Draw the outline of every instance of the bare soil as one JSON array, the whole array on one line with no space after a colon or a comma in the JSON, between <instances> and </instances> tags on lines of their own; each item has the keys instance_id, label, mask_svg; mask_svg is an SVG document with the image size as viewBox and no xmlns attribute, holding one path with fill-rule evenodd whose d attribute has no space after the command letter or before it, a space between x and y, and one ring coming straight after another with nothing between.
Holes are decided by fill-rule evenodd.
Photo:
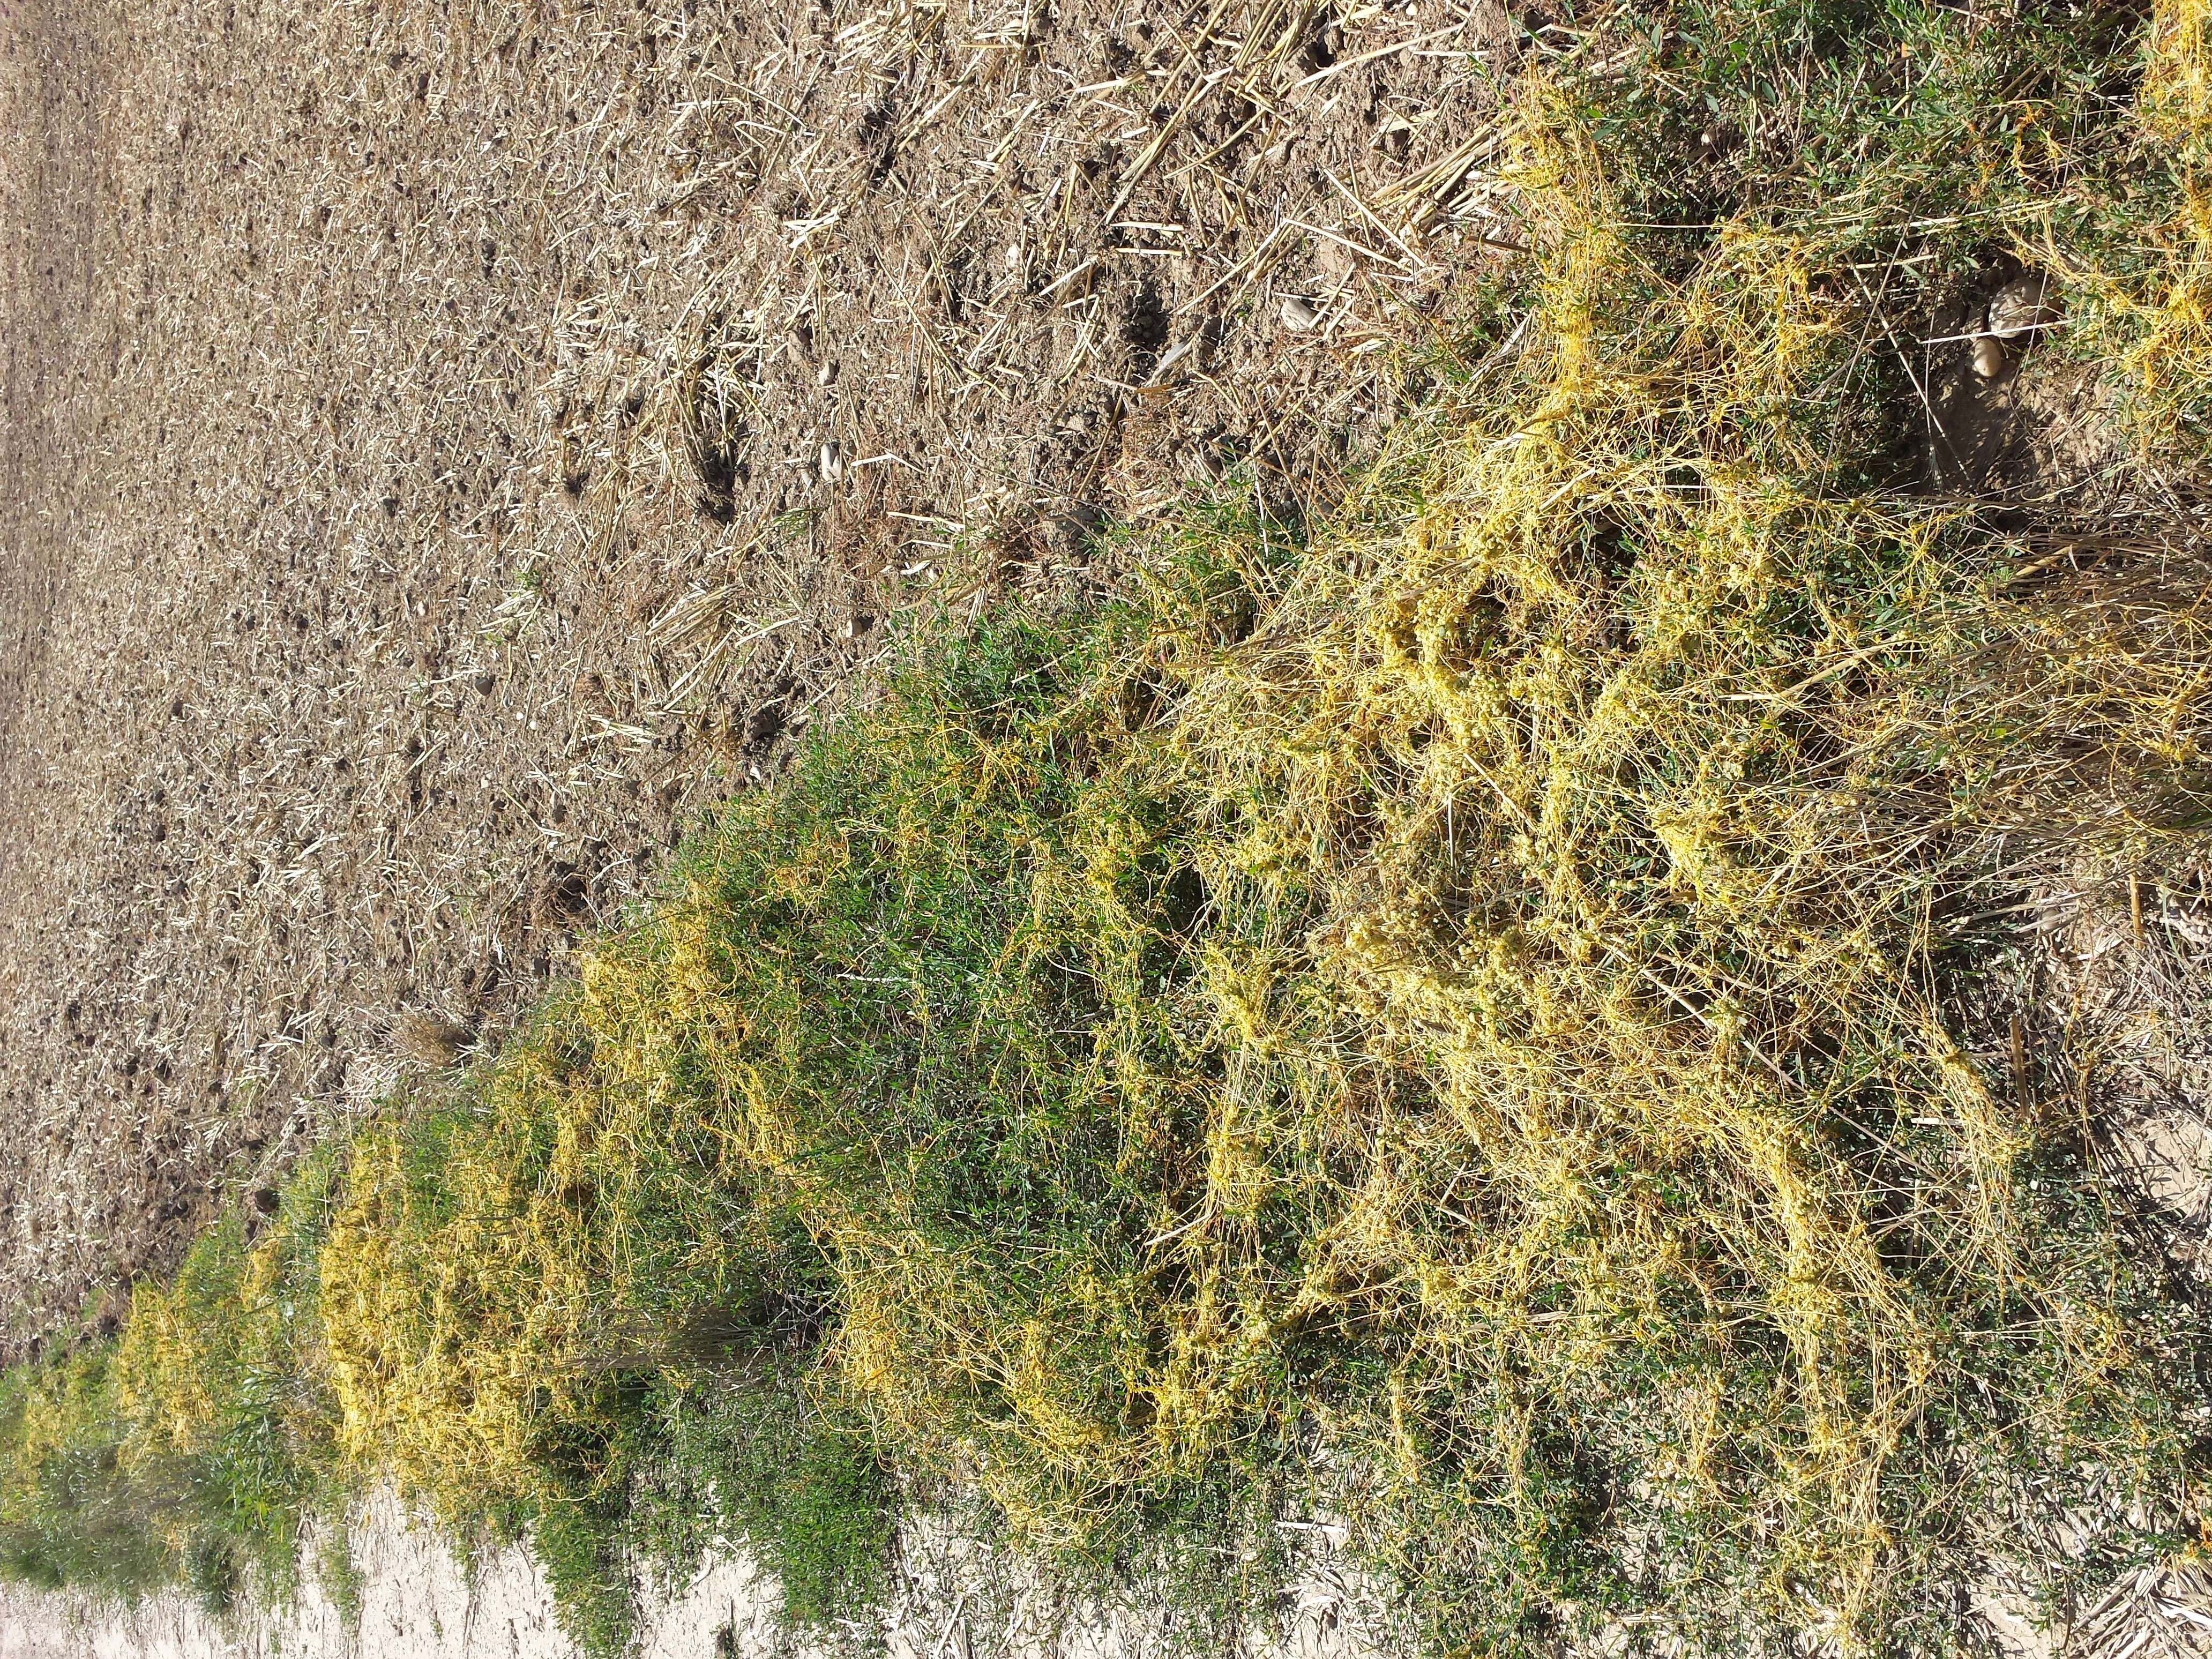
<instances>
[{"instance_id":1,"label":"bare soil","mask_svg":"<svg viewBox=\"0 0 2212 1659\"><path fill-rule=\"evenodd\" d=\"M1102 0L701 7L676 1L8 0L0 9L8 481L0 526L0 1350L16 1353L111 1287L170 1261L228 1183L260 1183L331 1115L371 1105L401 1068L492 1040L587 932L650 892L668 847L712 800L770 775L795 732L827 716L909 613L1111 580L1110 524L1152 514L1183 484L1248 476L1283 510L1328 502L1488 252L1479 167L1493 70L1542 44L1492 0L1359 6L1227 0L1185 10Z\"/></svg>"}]
</instances>

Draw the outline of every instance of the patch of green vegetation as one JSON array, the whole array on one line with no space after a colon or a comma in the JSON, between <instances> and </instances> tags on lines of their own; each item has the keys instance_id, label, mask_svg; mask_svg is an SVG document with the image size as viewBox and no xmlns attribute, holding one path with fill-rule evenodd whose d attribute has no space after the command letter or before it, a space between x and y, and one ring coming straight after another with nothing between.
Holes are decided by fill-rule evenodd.
<instances>
[{"instance_id":1,"label":"patch of green vegetation","mask_svg":"<svg viewBox=\"0 0 2212 1659\"><path fill-rule=\"evenodd\" d=\"M342 1511L325 1514L317 1534L313 1565L318 1584L349 1630L356 1630L362 1615L366 1589L365 1576L352 1547L349 1515Z\"/></svg>"},{"instance_id":2,"label":"patch of green vegetation","mask_svg":"<svg viewBox=\"0 0 2212 1659\"><path fill-rule=\"evenodd\" d=\"M1626 19L1522 78L1502 144L1528 253L1495 288L1489 319L1418 366L1431 390L1341 511L1294 531L1235 495L1131 548L1122 599L1082 616L1010 611L917 634L878 703L807 741L782 781L728 805L690 844L656 912L607 939L504 1054L362 1128L293 1182L264 1235L227 1221L167 1289L142 1288L123 1337L9 1375L0 1395L0 1541L15 1573L136 1589L181 1576L212 1601L289 1572L304 1517L386 1478L467 1533L529 1535L588 1652L628 1644L639 1583L738 1538L780 1575L794 1621L848 1629L882 1597L898 1512L980 1503L995 1536L1096 1582L1158 1574L1224 1626L1263 1611L1288 1564L1284 1526L1338 1516L1432 1649L1510 1655L1609 1631L1731 1651L1970 1648L1969 1590L1999 1571L2061 1610L2124 1566L2185 1546L2212 1427L2203 1328L2040 1062L1990 1076L1970 1056L1957 992L1994 964L2022 880L2040 869L2125 878L2201 849L2212 628L2172 556L2059 563L2031 504L1949 501L1917 484L1929 391L1905 343L1934 308L2022 264L2064 289L2066 349L2105 365L2139 466L2195 454L2203 386L2203 18L2027 9L1999 21L1924 5L1737 3ZM2081 1547L2045 1559L2021 1516L2064 1510Z\"/></svg>"},{"instance_id":3,"label":"patch of green vegetation","mask_svg":"<svg viewBox=\"0 0 2212 1659\"><path fill-rule=\"evenodd\" d=\"M247 1244L246 1212L233 1212L196 1242L168 1286L140 1285L119 1338L87 1331L49 1360L14 1368L4 1381L9 1459L0 1482L0 1528L11 1573L41 1583L88 1583L132 1597L161 1583L180 1582L210 1610L225 1609L244 1586L284 1595L295 1585L302 1527L314 1517L342 1516L351 1492L333 1455L331 1407L313 1362L317 1255L335 1164L328 1152L311 1158L292 1177L274 1217L258 1218L259 1242Z\"/></svg>"},{"instance_id":4,"label":"patch of green vegetation","mask_svg":"<svg viewBox=\"0 0 2212 1659\"><path fill-rule=\"evenodd\" d=\"M88 1341L57 1362L12 1368L0 1383L0 1429L11 1454L10 1480L0 1505L0 1562L10 1577L43 1586L90 1583L131 1593L166 1577L168 1567L143 1509L131 1506L113 1478L119 1455L111 1376L112 1345Z\"/></svg>"},{"instance_id":5,"label":"patch of green vegetation","mask_svg":"<svg viewBox=\"0 0 2212 1659\"><path fill-rule=\"evenodd\" d=\"M883 1571L890 1558L895 1497L865 1421L808 1393L805 1376L786 1375L766 1385L758 1375L734 1379L708 1375L665 1385L652 1405L662 1437L658 1455L634 1494L629 1533L637 1554L648 1560L690 1561L717 1535L743 1536L783 1587L786 1614L803 1626L821 1626L871 1606L881 1592ZM794 1361L769 1362L788 1371Z\"/></svg>"}]
</instances>

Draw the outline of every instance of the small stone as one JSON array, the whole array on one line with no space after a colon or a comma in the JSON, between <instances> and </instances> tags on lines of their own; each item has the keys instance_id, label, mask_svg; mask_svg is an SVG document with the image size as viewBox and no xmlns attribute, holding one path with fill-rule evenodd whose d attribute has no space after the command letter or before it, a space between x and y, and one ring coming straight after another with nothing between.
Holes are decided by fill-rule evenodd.
<instances>
[{"instance_id":1,"label":"small stone","mask_svg":"<svg viewBox=\"0 0 2212 1659\"><path fill-rule=\"evenodd\" d=\"M2056 323L2062 317L2048 276L2042 273L2030 273L2007 284L1992 296L1988 306L1988 332L1999 340L2010 341Z\"/></svg>"},{"instance_id":2,"label":"small stone","mask_svg":"<svg viewBox=\"0 0 2212 1659\"><path fill-rule=\"evenodd\" d=\"M844 476L845 467L842 457L842 445L835 440L823 443L820 450L817 471L823 481L834 483Z\"/></svg>"},{"instance_id":3,"label":"small stone","mask_svg":"<svg viewBox=\"0 0 2212 1659\"><path fill-rule=\"evenodd\" d=\"M1291 295L1282 302L1280 315L1285 326L1295 331L1310 331L1318 321L1319 313L1312 303L1302 296Z\"/></svg>"},{"instance_id":4,"label":"small stone","mask_svg":"<svg viewBox=\"0 0 2212 1659\"><path fill-rule=\"evenodd\" d=\"M2002 343L1996 337L1986 334L1977 337L1973 343L1972 366L1974 374L1982 380L1991 380L2001 375L2006 366L2008 355Z\"/></svg>"}]
</instances>

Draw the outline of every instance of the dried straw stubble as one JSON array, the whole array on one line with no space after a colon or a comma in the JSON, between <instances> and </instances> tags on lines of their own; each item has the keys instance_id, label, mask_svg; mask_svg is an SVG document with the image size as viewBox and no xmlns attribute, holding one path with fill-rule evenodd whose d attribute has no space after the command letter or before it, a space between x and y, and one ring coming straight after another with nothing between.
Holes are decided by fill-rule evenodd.
<instances>
[{"instance_id":1,"label":"dried straw stubble","mask_svg":"<svg viewBox=\"0 0 2212 1659\"><path fill-rule=\"evenodd\" d=\"M1267 492L1320 502L1337 487L1335 434L1367 430L1395 392L1383 354L1345 355L1379 329L1418 328L1474 247L1433 214L1409 257L1356 207L1462 146L1495 93L1455 46L1489 26L1438 0L1337 23L1330 65L1310 8L1234 3L1176 29L1112 9L855 3L707 14L683 6L517 12L251 0L233 8L17 5L5 21L7 92L30 167L3 184L33 231L9 269L58 274L15 293L8 337L51 376L11 376L6 427L27 489L0 506L8 533L0 976L37 1005L0 1060L0 1124L34 1153L0 1171L13 1229L0 1260L0 1338L21 1343L108 1277L172 1258L221 1170L293 1119L376 1089L380 1011L435 1000L496 1031L562 962L568 927L539 924L534 898L555 864L583 867L608 915L641 893L689 813L761 775L882 642L843 624L1019 585L1068 594L1111 565L1097 526L1255 453ZM1275 285L1307 286L1311 224L1362 245L1376 277L1334 323L1291 340L1273 325ZM721 632L661 635L637 627L694 590L720 594ZM1401 157L1371 144L1382 109L1413 127Z\"/></svg>"}]
</instances>

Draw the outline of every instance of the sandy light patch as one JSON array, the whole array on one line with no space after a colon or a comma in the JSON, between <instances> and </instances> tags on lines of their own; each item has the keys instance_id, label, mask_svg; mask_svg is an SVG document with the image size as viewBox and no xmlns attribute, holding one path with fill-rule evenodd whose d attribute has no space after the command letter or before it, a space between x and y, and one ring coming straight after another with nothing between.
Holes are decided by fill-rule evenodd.
<instances>
[{"instance_id":1,"label":"sandy light patch","mask_svg":"<svg viewBox=\"0 0 2212 1659\"><path fill-rule=\"evenodd\" d=\"M465 1562L438 1530L386 1493L371 1501L356 1521L350 1544L361 1578L359 1618L350 1620L311 1574L294 1604L213 1618L174 1590L125 1610L85 1595L0 1585L0 1659L574 1659L578 1650L560 1629L547 1579L526 1547L509 1547ZM825 1659L832 1654L874 1650L895 1659L1147 1659L1187 1650L1189 1636L1172 1613L1148 1599L1112 1607L1068 1594L1046 1574L936 1522L914 1525L902 1541L898 1592L877 1620L799 1640L781 1625L777 1585L739 1553L714 1552L690 1578L646 1607L635 1651L641 1659ZM1246 1659L1370 1659L1389 1650L1378 1595L1323 1534L1281 1599L1276 1620L1247 1628L1232 1645Z\"/></svg>"}]
</instances>

